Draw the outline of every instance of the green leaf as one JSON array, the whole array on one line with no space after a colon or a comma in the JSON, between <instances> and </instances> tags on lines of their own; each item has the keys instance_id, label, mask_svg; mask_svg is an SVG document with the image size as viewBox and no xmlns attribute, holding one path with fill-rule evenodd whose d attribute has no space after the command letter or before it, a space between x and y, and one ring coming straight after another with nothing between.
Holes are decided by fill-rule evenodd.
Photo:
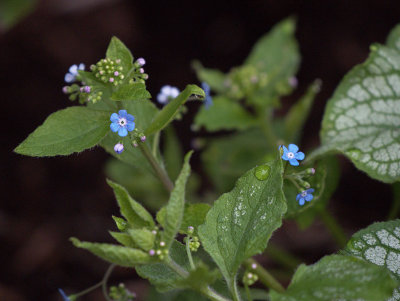
<instances>
[{"instance_id":1,"label":"green leaf","mask_svg":"<svg viewBox=\"0 0 400 301\"><path fill-rule=\"evenodd\" d=\"M226 192L233 188L233 186L238 177L254 166L265 162L264 157L270 149L267 141L259 128L253 129L229 135L228 136L211 139L206 149L201 155L207 173L215 186L219 192Z\"/></svg>"},{"instance_id":2,"label":"green leaf","mask_svg":"<svg viewBox=\"0 0 400 301\"><path fill-rule=\"evenodd\" d=\"M123 231L125 231L128 226L128 224L126 220L122 218L114 216L112 216L113 219L118 229L118 230Z\"/></svg>"},{"instance_id":3,"label":"green leaf","mask_svg":"<svg viewBox=\"0 0 400 301\"><path fill-rule=\"evenodd\" d=\"M182 234L188 234L188 227L191 226L195 228L193 234L197 236L197 231L199 226L204 223L206 215L211 207L205 203L195 203L193 204L185 204L183 220L182 221L179 232ZM158 211L156 218L160 225L164 226L166 222L166 208L164 207Z\"/></svg>"},{"instance_id":4,"label":"green leaf","mask_svg":"<svg viewBox=\"0 0 400 301\"><path fill-rule=\"evenodd\" d=\"M166 212L165 217L166 215L164 230L162 233L162 239L165 243L166 249L170 248L171 245L180 228L182 222L184 210L185 202L185 189L187 180L190 174L190 168L189 161L192 154L191 150L185 157L183 166L180 174L175 182L175 186L171 193L168 203L165 207Z\"/></svg>"},{"instance_id":5,"label":"green leaf","mask_svg":"<svg viewBox=\"0 0 400 301\"><path fill-rule=\"evenodd\" d=\"M133 248L137 248L138 247L132 239L130 235L126 233L117 232L109 231L110 235L118 242L123 245L127 247Z\"/></svg>"},{"instance_id":6,"label":"green leaf","mask_svg":"<svg viewBox=\"0 0 400 301\"><path fill-rule=\"evenodd\" d=\"M151 98L151 94L146 90L146 88L145 84L141 83L134 83L132 84L125 84L123 85L111 95L111 99L115 101L128 101L143 100L147 100Z\"/></svg>"},{"instance_id":7,"label":"green leaf","mask_svg":"<svg viewBox=\"0 0 400 301\"><path fill-rule=\"evenodd\" d=\"M200 127L203 126L205 127L207 131L231 130L234 129L243 130L256 125L258 120L253 116L243 108L242 108L240 104L225 97L217 96L213 98L213 105L208 108L202 106L196 116L195 120L195 124Z\"/></svg>"},{"instance_id":8,"label":"green leaf","mask_svg":"<svg viewBox=\"0 0 400 301\"><path fill-rule=\"evenodd\" d=\"M196 85L187 85L185 89L173 100L166 105L157 115L154 119L152 123L146 128L145 133L146 135L150 135L161 130L171 122L176 114L179 112L179 108L183 105L192 94L197 95L200 99L205 97L204 91Z\"/></svg>"},{"instance_id":9,"label":"green leaf","mask_svg":"<svg viewBox=\"0 0 400 301\"><path fill-rule=\"evenodd\" d=\"M14 151L20 154L41 157L45 156L68 155L76 152L80 152L86 149L96 146L99 142L110 131L109 126L110 122L109 117L110 114L102 111L97 111L84 107L76 107L67 108L56 112L50 115L41 126L40 126L23 141Z\"/></svg>"},{"instance_id":10,"label":"green leaf","mask_svg":"<svg viewBox=\"0 0 400 301\"><path fill-rule=\"evenodd\" d=\"M37 3L37 0L3 0L0 4L0 29L1 31L9 29L15 25L26 16L33 11Z\"/></svg>"},{"instance_id":11,"label":"green leaf","mask_svg":"<svg viewBox=\"0 0 400 301\"><path fill-rule=\"evenodd\" d=\"M145 228L141 228L143 229L129 229L128 232L132 239L134 243L144 251L148 251L153 248L155 239L155 235L149 230Z\"/></svg>"},{"instance_id":12,"label":"green leaf","mask_svg":"<svg viewBox=\"0 0 400 301\"><path fill-rule=\"evenodd\" d=\"M143 264L151 261L152 259L148 254L140 250L111 244L102 243L80 242L77 238L69 238L76 247L85 249L104 260L121 266L128 267L132 267L138 264Z\"/></svg>"},{"instance_id":13,"label":"green leaf","mask_svg":"<svg viewBox=\"0 0 400 301\"><path fill-rule=\"evenodd\" d=\"M194 290L200 291L209 285L212 284L221 277L220 273L217 269L211 270L208 266L203 263L199 262L194 270L190 270L189 275L185 278L177 281L177 286L184 288L190 288Z\"/></svg>"},{"instance_id":14,"label":"green leaf","mask_svg":"<svg viewBox=\"0 0 400 301\"><path fill-rule=\"evenodd\" d=\"M314 101L316 95L320 90L321 84L321 80L315 80L309 87L304 95L299 99L297 103L292 106L289 111L285 118L284 126L285 128L285 141L292 143L297 143L301 136L301 132L306 121L308 117Z\"/></svg>"},{"instance_id":15,"label":"green leaf","mask_svg":"<svg viewBox=\"0 0 400 301\"><path fill-rule=\"evenodd\" d=\"M164 292L169 290L176 289L176 283L184 278L178 274L164 263L162 261L157 263L153 263L142 265L135 266L135 268L140 277L144 278L149 280L151 284L157 288L157 290ZM190 268L186 253L185 246L175 240L169 251L169 254L173 260L183 267L187 270Z\"/></svg>"},{"instance_id":16,"label":"green leaf","mask_svg":"<svg viewBox=\"0 0 400 301\"><path fill-rule=\"evenodd\" d=\"M392 48L400 52L400 24L398 24L392 29L388 36L386 43L387 46Z\"/></svg>"},{"instance_id":17,"label":"green leaf","mask_svg":"<svg viewBox=\"0 0 400 301\"><path fill-rule=\"evenodd\" d=\"M397 286L397 281L392 278L389 272L385 269L351 256L332 255L326 256L314 265L307 266L303 264L297 270L287 290L281 294L271 291L271 301L303 301L316 300L321 301L344 300L352 300L381 301L391 296L393 289Z\"/></svg>"},{"instance_id":18,"label":"green leaf","mask_svg":"<svg viewBox=\"0 0 400 301\"><path fill-rule=\"evenodd\" d=\"M354 234L347 245L343 253L352 255L377 265L385 267L392 272L395 277L400 281L400 220L398 219L392 221L375 223L360 231ZM400 286L399 286L393 296L393 300L400 300Z\"/></svg>"},{"instance_id":19,"label":"green leaf","mask_svg":"<svg viewBox=\"0 0 400 301\"><path fill-rule=\"evenodd\" d=\"M181 144L179 139L174 128L170 125L171 126L166 127L163 133L165 136L163 153L165 164L166 169L171 179L175 180L179 174L181 165L183 161L183 153Z\"/></svg>"},{"instance_id":20,"label":"green leaf","mask_svg":"<svg viewBox=\"0 0 400 301\"><path fill-rule=\"evenodd\" d=\"M280 95L287 94L291 90L289 86L288 81L297 71L300 61L300 56L297 43L294 35L296 24L292 18L288 18L275 25L270 32L261 38L257 42L254 46L250 54L244 62L245 65L252 65L256 67L259 72L267 76L267 83L259 92L259 97L254 98L254 101L260 104L266 104L266 98L274 98ZM281 89L283 84L286 89Z\"/></svg>"},{"instance_id":21,"label":"green leaf","mask_svg":"<svg viewBox=\"0 0 400 301\"><path fill-rule=\"evenodd\" d=\"M116 133L114 133L109 130L109 134L102 140L100 145L109 153L118 159L124 162L134 166L146 172L154 172L151 166L138 148L133 147L129 135L125 137L121 137ZM147 100L137 100L135 101L128 101L123 103L123 107L127 110L127 112L135 117L135 124L136 128L142 131L149 125L158 111L158 110L153 103ZM122 140L124 147L124 152L120 154L116 154L114 150L114 145ZM152 148L155 137L147 135L147 138L146 142L151 150ZM108 115L108 130L110 123Z\"/></svg>"},{"instance_id":22,"label":"green leaf","mask_svg":"<svg viewBox=\"0 0 400 301\"><path fill-rule=\"evenodd\" d=\"M106 53L106 57L110 59L115 60L119 59L121 60L121 64L124 69L124 72L128 72L132 69L133 65L133 57L130 51L124 44L124 43L114 36L111 40L107 49Z\"/></svg>"},{"instance_id":23,"label":"green leaf","mask_svg":"<svg viewBox=\"0 0 400 301\"><path fill-rule=\"evenodd\" d=\"M314 153L309 159L330 151L339 151L343 153L355 164L357 168L367 173L370 177L385 182L390 183L400 180L400 87L400 50L380 45L373 45L369 57L366 62L353 68L344 78L337 88L333 96L328 102L323 119L321 133L322 147ZM390 36L389 41L391 44L400 33L397 28Z\"/></svg>"},{"instance_id":24,"label":"green leaf","mask_svg":"<svg viewBox=\"0 0 400 301\"><path fill-rule=\"evenodd\" d=\"M147 227L152 228L155 226L154 221L150 213L140 204L131 198L126 189L118 184L108 180L106 181L113 190L122 214L128 222L130 227L136 229L134 228L138 228Z\"/></svg>"},{"instance_id":25,"label":"green leaf","mask_svg":"<svg viewBox=\"0 0 400 301\"><path fill-rule=\"evenodd\" d=\"M204 68L199 61L194 61L192 64L193 69L195 70L198 78L201 82L206 82L214 92L223 93L227 90L226 84L225 86L226 75L222 72L216 69L212 69Z\"/></svg>"},{"instance_id":26,"label":"green leaf","mask_svg":"<svg viewBox=\"0 0 400 301\"><path fill-rule=\"evenodd\" d=\"M251 169L238 180L233 190L222 195L214 204L208 213L204 224L199 227L199 234L203 247L211 256L217 264L229 285L236 274L241 263L246 259L264 250L271 235L281 225L283 215L286 211L286 205L282 189L282 163L280 159L262 166ZM263 180L258 179L255 174L261 167L266 171L267 178Z\"/></svg>"}]
</instances>

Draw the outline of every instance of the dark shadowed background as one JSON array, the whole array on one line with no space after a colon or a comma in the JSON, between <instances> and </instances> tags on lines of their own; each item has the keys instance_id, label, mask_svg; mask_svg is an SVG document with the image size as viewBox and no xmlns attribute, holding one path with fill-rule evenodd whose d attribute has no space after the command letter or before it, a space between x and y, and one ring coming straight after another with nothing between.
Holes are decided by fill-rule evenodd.
<instances>
[{"instance_id":1,"label":"dark shadowed background","mask_svg":"<svg viewBox=\"0 0 400 301\"><path fill-rule=\"evenodd\" d=\"M298 76L299 86L294 95L284 98L281 113L300 96L315 78L321 78L323 82L322 90L317 98L302 138L302 149L311 149L319 144L318 132L325 104L343 75L352 67L366 59L372 42L384 42L391 28L400 21L400 1L241 1L239 6L230 1L179 1L50 0L38 2L33 12L10 29L0 28L0 76L2 112L1 172L0 243L0 301L61 300L56 288L61 287L69 293L77 292L100 280L108 265L85 251L74 248L67 238L74 236L91 241L112 241L106 230L115 229L110 216L117 213L117 207L110 188L106 184L103 166L109 156L103 150L97 149L68 157L46 158L36 159L15 154L11 151L51 113L70 105L70 101L61 91L64 75L71 64L83 62L88 66L102 58L111 37L115 34L131 49L135 57L145 57L147 62L145 68L150 77L146 84L152 95L156 95L163 84L171 84L183 89L186 84L198 82L190 66L191 60L198 59L207 67L228 71L232 66L240 65L257 39L283 18L294 14L298 22L297 36L300 46L302 62ZM342 175L339 188L330 202L330 209L349 234L375 221L385 219L392 199L390 186L373 181L342 158ZM293 222L286 222L273 238L276 243L294 252L308 263L314 262L323 255L338 250L322 223L318 221L306 231L300 231ZM143 300L147 291L147 284L131 269L116 269L110 282L124 281ZM190 111L183 120L175 124L186 150L190 149L190 138L194 135L189 128L191 119L197 107L189 106ZM81 300L102 300L101 293L97 291ZM198 154L194 157L193 170L202 170ZM273 263L263 258L263 264L273 268Z\"/></svg>"}]
</instances>

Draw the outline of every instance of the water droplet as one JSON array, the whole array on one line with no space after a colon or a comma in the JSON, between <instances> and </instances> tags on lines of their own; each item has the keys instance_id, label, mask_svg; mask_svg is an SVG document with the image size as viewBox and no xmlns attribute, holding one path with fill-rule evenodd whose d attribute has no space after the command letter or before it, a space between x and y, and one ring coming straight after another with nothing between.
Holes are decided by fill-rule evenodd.
<instances>
[{"instance_id":1,"label":"water droplet","mask_svg":"<svg viewBox=\"0 0 400 301\"><path fill-rule=\"evenodd\" d=\"M267 165L261 165L256 168L254 173L257 179L263 181L267 179L269 177L270 173L270 167Z\"/></svg>"},{"instance_id":2,"label":"water droplet","mask_svg":"<svg viewBox=\"0 0 400 301\"><path fill-rule=\"evenodd\" d=\"M346 153L350 158L351 156L351 158L356 160L360 158L362 153L359 149L355 148L353 148L348 150L347 149Z\"/></svg>"}]
</instances>

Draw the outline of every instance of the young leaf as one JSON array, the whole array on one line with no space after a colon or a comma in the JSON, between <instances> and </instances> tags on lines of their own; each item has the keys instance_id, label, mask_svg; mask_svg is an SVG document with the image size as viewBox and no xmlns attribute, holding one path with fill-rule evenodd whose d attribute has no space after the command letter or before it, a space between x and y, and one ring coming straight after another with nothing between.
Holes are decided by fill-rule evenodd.
<instances>
[{"instance_id":1,"label":"young leaf","mask_svg":"<svg viewBox=\"0 0 400 301\"><path fill-rule=\"evenodd\" d=\"M285 141L289 141L296 144L301 136L301 132L309 114L313 104L316 94L320 91L321 81L316 79L309 87L304 95L299 99L297 103L292 106L285 118L284 127L285 125Z\"/></svg>"},{"instance_id":2,"label":"young leaf","mask_svg":"<svg viewBox=\"0 0 400 301\"><path fill-rule=\"evenodd\" d=\"M243 64L248 65L252 65L256 67L260 73L266 74L268 81L267 85L263 88L261 90L259 94L263 96L254 98L255 101L261 104L266 104L266 98L274 98L282 94L287 94L291 89L286 89L284 91L278 87L284 83L288 86L288 81L297 71L300 61L300 57L297 43L294 34L296 25L294 19L290 18L282 21L273 27L271 31L260 39L254 46L250 54Z\"/></svg>"},{"instance_id":3,"label":"young leaf","mask_svg":"<svg viewBox=\"0 0 400 301\"><path fill-rule=\"evenodd\" d=\"M331 255L323 258L315 264L310 266L302 265L298 268L287 290L281 294L271 291L271 301L304 301L317 300L321 301L342 300L352 300L381 301L391 296L392 293L398 282L392 278L389 272L385 269L351 256Z\"/></svg>"},{"instance_id":4,"label":"young leaf","mask_svg":"<svg viewBox=\"0 0 400 301\"><path fill-rule=\"evenodd\" d=\"M147 227L152 228L155 226L154 221L150 213L140 204L131 198L126 189L118 184L111 181L107 179L107 182L113 190L122 214L128 222L130 227L134 228L138 228Z\"/></svg>"},{"instance_id":5,"label":"young leaf","mask_svg":"<svg viewBox=\"0 0 400 301\"><path fill-rule=\"evenodd\" d=\"M149 230L145 228L141 229L129 229L128 232L135 244L143 250L148 251L153 248L155 239L155 235Z\"/></svg>"},{"instance_id":6,"label":"young leaf","mask_svg":"<svg viewBox=\"0 0 400 301\"><path fill-rule=\"evenodd\" d=\"M322 148L313 155L320 155L329 151L336 150L345 154L356 166L373 178L385 182L392 183L400 179L400 133L399 129L400 123L400 49L377 45L373 45L370 55L366 62L353 68L344 78L337 88L333 96L328 102L323 119L321 132ZM399 30L395 29L389 37L389 46L396 47L390 43L400 36Z\"/></svg>"},{"instance_id":7,"label":"young leaf","mask_svg":"<svg viewBox=\"0 0 400 301\"><path fill-rule=\"evenodd\" d=\"M127 84L123 85L111 95L111 99L115 101L128 101L143 100L147 100L151 98L151 94L146 90L146 88L145 84L141 83L134 83L132 84Z\"/></svg>"},{"instance_id":8,"label":"young leaf","mask_svg":"<svg viewBox=\"0 0 400 301\"><path fill-rule=\"evenodd\" d=\"M213 105L208 108L202 106L196 116L195 120L195 124L200 127L203 126L205 127L207 131L232 130L234 129L243 130L255 125L257 122L254 116L253 116L243 108L241 106L239 103L229 99L225 97L220 97L216 96L218 97L213 97Z\"/></svg>"},{"instance_id":9,"label":"young leaf","mask_svg":"<svg viewBox=\"0 0 400 301\"><path fill-rule=\"evenodd\" d=\"M239 178L234 188L231 192L223 194L214 204L208 213L204 224L200 226L198 231L203 247L211 256L217 264L228 283L231 284L241 263L246 259L264 250L273 231L281 225L283 215L286 211L286 205L282 189L282 163L280 159L252 169ZM262 170L263 177L256 178L255 172L259 175Z\"/></svg>"},{"instance_id":10,"label":"young leaf","mask_svg":"<svg viewBox=\"0 0 400 301\"><path fill-rule=\"evenodd\" d=\"M145 131L145 134L148 135L152 134L161 130L170 123L178 112L180 107L184 104L191 95L196 95L200 97L199 100L205 97L204 91L196 85L187 85L185 89L173 100L166 105L157 115L154 119L152 123L149 125Z\"/></svg>"},{"instance_id":11,"label":"young leaf","mask_svg":"<svg viewBox=\"0 0 400 301\"><path fill-rule=\"evenodd\" d=\"M140 250L111 244L101 243L82 242L73 237L69 238L76 247L85 249L104 260L121 266L128 267L132 267L138 264L142 264L146 263L151 262L152 258L146 253Z\"/></svg>"},{"instance_id":12,"label":"young leaf","mask_svg":"<svg viewBox=\"0 0 400 301\"><path fill-rule=\"evenodd\" d=\"M127 247L132 248L136 248L138 247L132 239L130 235L126 233L117 232L109 231L110 235L117 241L121 244Z\"/></svg>"},{"instance_id":13,"label":"young leaf","mask_svg":"<svg viewBox=\"0 0 400 301\"><path fill-rule=\"evenodd\" d=\"M375 223L360 231L354 234L347 245L343 253L355 256L377 265L385 267L392 272L395 277L400 281L400 220L398 219L392 221ZM399 286L393 296L394 300L400 300L400 286Z\"/></svg>"},{"instance_id":14,"label":"young leaf","mask_svg":"<svg viewBox=\"0 0 400 301\"><path fill-rule=\"evenodd\" d=\"M168 203L165 207L166 214L165 215L166 219L165 220L164 230L162 233L162 239L165 243L167 250L171 245L180 228L183 217L185 201L185 189L187 180L190 174L190 168L189 161L192 154L191 150L185 157L183 166L180 174L177 179L175 183L175 187L171 193Z\"/></svg>"},{"instance_id":15,"label":"young leaf","mask_svg":"<svg viewBox=\"0 0 400 301\"><path fill-rule=\"evenodd\" d=\"M124 68L124 72L129 72L133 66L133 57L130 51L124 44L124 43L114 36L111 40L107 49L106 53L106 57L110 59L115 60L119 59L121 60L121 64Z\"/></svg>"},{"instance_id":16,"label":"young leaf","mask_svg":"<svg viewBox=\"0 0 400 301\"><path fill-rule=\"evenodd\" d=\"M183 219L181 225L179 232L183 234L188 234L188 227L190 226L194 227L194 235L197 235L198 226L204 223L206 215L211 207L205 203L196 203L192 204L185 204ZM164 207L158 211L156 218L160 225L164 226L166 222L166 208Z\"/></svg>"},{"instance_id":17,"label":"young leaf","mask_svg":"<svg viewBox=\"0 0 400 301\"><path fill-rule=\"evenodd\" d=\"M20 154L39 157L46 156L67 155L93 147L98 144L101 139L110 131L109 126L109 113L101 111L96 111L85 107L75 106L58 111L50 115L41 126L40 126L23 141L14 151Z\"/></svg>"}]
</instances>

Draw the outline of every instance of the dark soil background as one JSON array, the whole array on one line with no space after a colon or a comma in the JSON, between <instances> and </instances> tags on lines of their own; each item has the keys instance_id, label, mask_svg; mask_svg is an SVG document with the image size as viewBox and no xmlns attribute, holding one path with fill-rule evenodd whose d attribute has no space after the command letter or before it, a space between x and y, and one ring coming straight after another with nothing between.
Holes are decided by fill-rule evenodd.
<instances>
[{"instance_id":1,"label":"dark soil background","mask_svg":"<svg viewBox=\"0 0 400 301\"><path fill-rule=\"evenodd\" d=\"M230 67L241 64L255 41L280 20L294 14L298 21L297 35L303 59L299 74L299 89L293 96L283 99L283 110L293 103L315 78L322 78L323 85L304 133L302 148L309 149L318 145L318 132L325 104L343 75L353 66L367 58L370 43L384 41L391 28L400 21L400 1L240 1L238 6L231 1L171 1L51 0L39 2L34 12L10 30L0 32L0 77L3 124L1 149L0 186L2 191L0 213L0 301L61 300L56 288L61 287L69 293L77 292L100 280L108 265L86 252L74 248L68 240L72 235L91 241L111 241L106 230L115 229L110 216L118 213L111 189L106 185L103 167L108 155L100 149L68 157L34 159L17 155L11 151L51 113L71 104L61 91L64 75L71 64L83 62L88 66L103 57L111 36L116 35L131 49L135 57L144 56L147 61L145 68L150 75L147 86L154 96L163 84L171 84L182 88L189 83L198 83L190 65L191 60L198 59L206 66L228 71ZM330 208L349 235L374 221L386 219L392 197L390 186L373 181L342 158L342 176L339 188L331 200ZM301 232L293 222L286 222L274 237L276 243L294 252L308 263L316 262L322 255L338 250L321 222L317 221L310 229ZM117 269L111 279L111 283L126 280L129 287L137 293L141 301L147 293L147 285L131 269ZM191 112L176 126L186 148L190 148L190 138L193 134L189 128ZM102 300L100 292L95 292L81 300ZM194 170L200 170L198 155L194 162ZM274 268L273 262L264 258L264 265Z\"/></svg>"}]
</instances>

